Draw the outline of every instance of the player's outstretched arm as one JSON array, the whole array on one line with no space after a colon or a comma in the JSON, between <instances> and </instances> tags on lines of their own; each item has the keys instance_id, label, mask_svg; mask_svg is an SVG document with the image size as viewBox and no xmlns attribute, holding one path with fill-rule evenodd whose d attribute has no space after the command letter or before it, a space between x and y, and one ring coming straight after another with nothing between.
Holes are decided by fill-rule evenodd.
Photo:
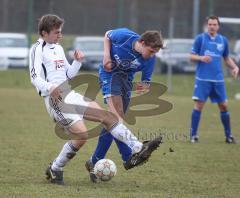
<instances>
[{"instance_id":1,"label":"player's outstretched arm","mask_svg":"<svg viewBox=\"0 0 240 198\"><path fill-rule=\"evenodd\" d=\"M65 62L67 67L67 71L66 73L68 78L71 79L76 76L80 69L82 65L81 61L84 59L84 54L79 50L75 50L74 55L74 60L71 66L69 64L66 59L66 56L65 58Z\"/></svg>"}]
</instances>

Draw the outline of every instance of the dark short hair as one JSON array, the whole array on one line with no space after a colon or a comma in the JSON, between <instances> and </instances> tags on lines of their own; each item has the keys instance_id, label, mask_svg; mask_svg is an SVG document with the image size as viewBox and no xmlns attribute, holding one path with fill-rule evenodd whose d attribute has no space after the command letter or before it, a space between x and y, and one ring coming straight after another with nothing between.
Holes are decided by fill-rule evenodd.
<instances>
[{"instance_id":1,"label":"dark short hair","mask_svg":"<svg viewBox=\"0 0 240 198\"><path fill-rule=\"evenodd\" d=\"M217 20L218 24L219 25L220 25L220 21L218 16L212 15L210 17L209 15L206 19L206 22L207 24L210 19L213 20Z\"/></svg>"},{"instance_id":2,"label":"dark short hair","mask_svg":"<svg viewBox=\"0 0 240 198\"><path fill-rule=\"evenodd\" d=\"M42 37L42 31L46 31L48 33L52 30L56 28L56 29L60 27L64 24L64 19L62 19L56 15L48 14L47 15L43 15L40 19L38 25L38 32Z\"/></svg>"},{"instance_id":3,"label":"dark short hair","mask_svg":"<svg viewBox=\"0 0 240 198\"><path fill-rule=\"evenodd\" d=\"M139 42L144 41L144 43L148 46L152 47L153 48L163 48L163 39L161 33L161 32L154 30L150 30L145 32L140 36Z\"/></svg>"}]
</instances>

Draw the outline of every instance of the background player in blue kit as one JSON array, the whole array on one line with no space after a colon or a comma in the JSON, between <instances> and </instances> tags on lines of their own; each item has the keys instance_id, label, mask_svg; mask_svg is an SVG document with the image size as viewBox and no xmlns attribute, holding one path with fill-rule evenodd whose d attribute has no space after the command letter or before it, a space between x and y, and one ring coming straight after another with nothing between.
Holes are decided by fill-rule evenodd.
<instances>
[{"instance_id":1,"label":"background player in blue kit","mask_svg":"<svg viewBox=\"0 0 240 198\"><path fill-rule=\"evenodd\" d=\"M209 97L213 103L218 103L218 108L219 106L221 120L224 127L226 139L226 143L236 143L236 139L232 136L231 132L230 121L230 115L228 111L227 104L227 99L225 87L224 82L224 75L222 70L222 66L221 62L223 57L231 71L232 77L237 78L239 70L238 66L237 66L229 56L229 52L228 41L224 36L218 33L220 22L218 16L209 16L206 21L207 23L207 32L197 35L197 36L193 45L192 51L190 59L197 62L197 66L195 84L194 92L192 97L195 102L194 108L192 112L190 134L190 142L195 143L198 139L198 132L197 134L198 126L200 121L201 113L205 103Z\"/></svg>"},{"instance_id":2,"label":"background player in blue kit","mask_svg":"<svg viewBox=\"0 0 240 198\"><path fill-rule=\"evenodd\" d=\"M147 31L140 36L136 33L126 28L121 28L112 30L106 32L104 40L104 52L103 65L100 66L99 73L100 83L105 102L107 103L110 111L117 115L121 121L127 109L130 101L133 80L135 72L141 71L142 73L141 82L137 84L137 91L144 91L148 89L150 84L151 76L153 72L155 60L155 55L163 46L163 40L160 32L156 31ZM131 151L129 147L123 144L111 135L108 135L107 131L103 129L99 138L97 147L91 158L86 163L86 167L90 174L90 178L94 183L96 179L92 171L94 164L99 160L104 158L114 138L122 157L125 169L129 169L140 164L134 164L136 165L125 163L131 155Z\"/></svg>"}]
</instances>

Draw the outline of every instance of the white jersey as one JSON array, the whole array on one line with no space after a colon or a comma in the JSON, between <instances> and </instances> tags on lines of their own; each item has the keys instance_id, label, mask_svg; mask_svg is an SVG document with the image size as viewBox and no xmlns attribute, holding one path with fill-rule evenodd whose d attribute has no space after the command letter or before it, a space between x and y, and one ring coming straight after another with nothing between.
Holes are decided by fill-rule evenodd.
<instances>
[{"instance_id":1,"label":"white jersey","mask_svg":"<svg viewBox=\"0 0 240 198\"><path fill-rule=\"evenodd\" d=\"M52 85L58 85L69 79L73 78L78 72L81 66L81 63L77 61L73 61L71 66L66 59L63 48L58 44L51 44L47 43L40 37L37 42L32 46L30 50L29 63L30 76L32 84L35 86L40 96L49 96L49 90Z\"/></svg>"}]
</instances>

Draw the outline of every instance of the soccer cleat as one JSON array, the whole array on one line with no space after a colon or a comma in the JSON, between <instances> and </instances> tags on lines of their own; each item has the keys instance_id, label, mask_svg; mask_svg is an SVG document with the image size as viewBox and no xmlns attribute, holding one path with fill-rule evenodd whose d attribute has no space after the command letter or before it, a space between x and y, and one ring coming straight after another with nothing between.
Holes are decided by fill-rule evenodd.
<instances>
[{"instance_id":1,"label":"soccer cleat","mask_svg":"<svg viewBox=\"0 0 240 198\"><path fill-rule=\"evenodd\" d=\"M97 183L98 181L98 179L94 173L94 165L91 161L90 158L87 162L86 160L85 166L87 170L89 173L90 180L94 183Z\"/></svg>"},{"instance_id":2,"label":"soccer cleat","mask_svg":"<svg viewBox=\"0 0 240 198\"><path fill-rule=\"evenodd\" d=\"M133 154L127 161L123 163L125 169L127 170L143 164L147 162L153 151L157 149L162 142L162 137L160 136L150 141L145 141L143 142L143 146L140 152Z\"/></svg>"},{"instance_id":3,"label":"soccer cleat","mask_svg":"<svg viewBox=\"0 0 240 198\"><path fill-rule=\"evenodd\" d=\"M190 143L197 143L199 140L199 136L194 136L190 138Z\"/></svg>"},{"instance_id":4,"label":"soccer cleat","mask_svg":"<svg viewBox=\"0 0 240 198\"><path fill-rule=\"evenodd\" d=\"M226 143L231 144L237 144L237 141L235 137L231 136L227 138L226 139Z\"/></svg>"},{"instance_id":5,"label":"soccer cleat","mask_svg":"<svg viewBox=\"0 0 240 198\"><path fill-rule=\"evenodd\" d=\"M49 182L60 185L64 185L63 176L63 171L55 171L51 169L51 165L53 164L50 163L46 170L45 175L46 173L46 179L49 180L51 181Z\"/></svg>"}]
</instances>

